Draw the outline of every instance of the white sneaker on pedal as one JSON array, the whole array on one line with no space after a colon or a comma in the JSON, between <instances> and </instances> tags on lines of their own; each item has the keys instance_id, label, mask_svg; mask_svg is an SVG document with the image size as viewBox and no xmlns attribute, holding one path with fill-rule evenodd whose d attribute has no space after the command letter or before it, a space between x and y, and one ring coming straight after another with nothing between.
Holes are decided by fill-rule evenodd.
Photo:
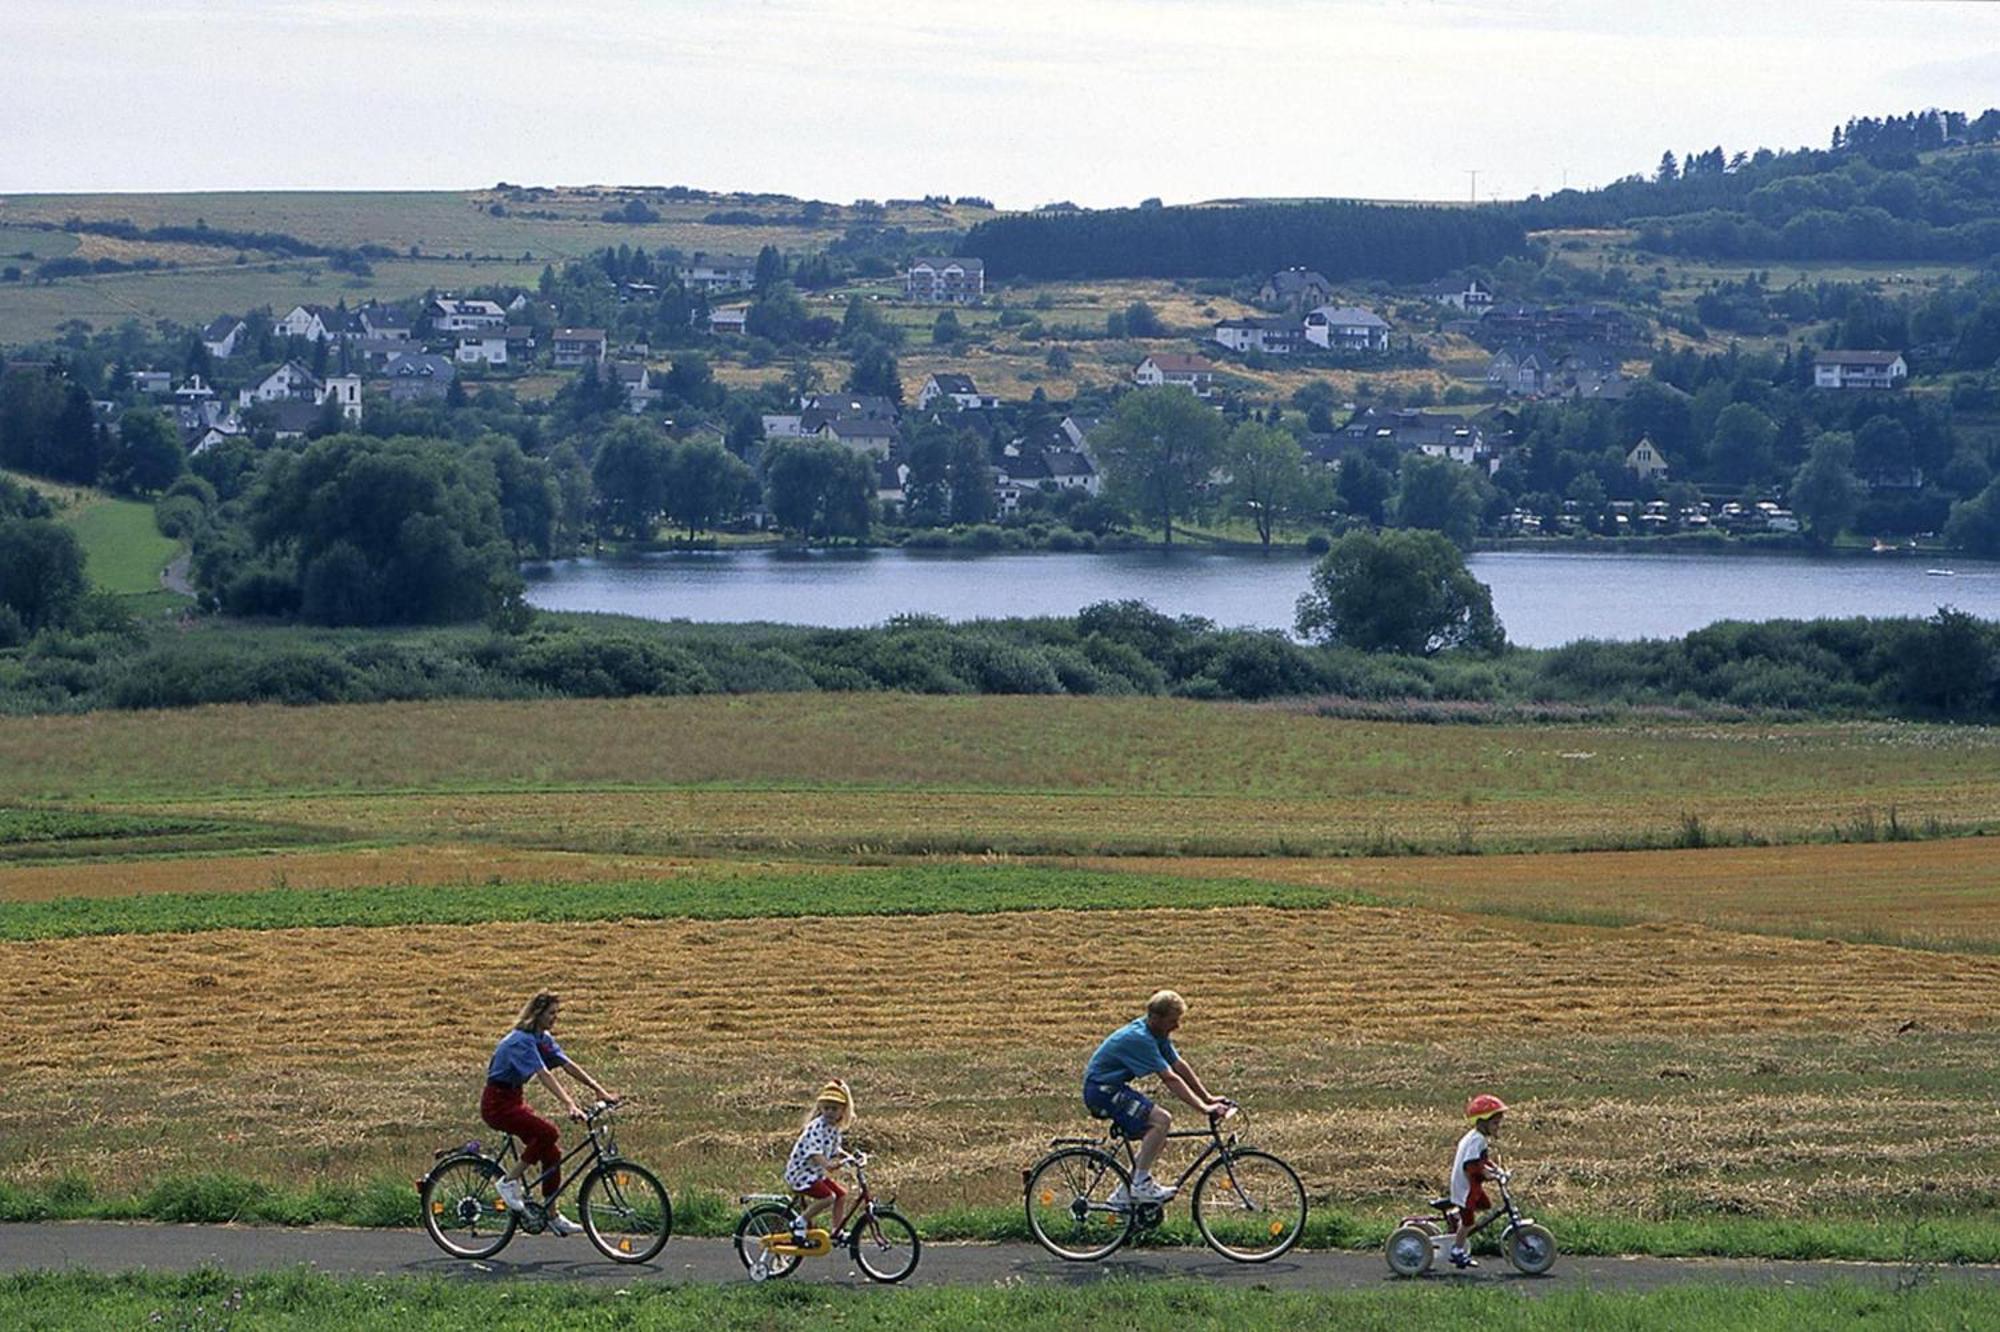
<instances>
[{"instance_id":1,"label":"white sneaker on pedal","mask_svg":"<svg viewBox=\"0 0 2000 1332\"><path fill-rule=\"evenodd\" d=\"M1132 1198L1127 1186L1121 1182L1107 1198L1106 1205L1114 1210L1126 1210L1131 1206Z\"/></svg>"},{"instance_id":2,"label":"white sneaker on pedal","mask_svg":"<svg viewBox=\"0 0 2000 1332\"><path fill-rule=\"evenodd\" d=\"M559 1212L554 1212L549 1215L548 1229L554 1234L560 1237L565 1237L583 1232L584 1228L579 1224L571 1220Z\"/></svg>"},{"instance_id":3,"label":"white sneaker on pedal","mask_svg":"<svg viewBox=\"0 0 2000 1332\"><path fill-rule=\"evenodd\" d=\"M1164 1203L1174 1196L1175 1191L1173 1187L1160 1185L1148 1175L1134 1178L1131 1185L1131 1197L1137 1201L1147 1203Z\"/></svg>"},{"instance_id":4,"label":"white sneaker on pedal","mask_svg":"<svg viewBox=\"0 0 2000 1332\"><path fill-rule=\"evenodd\" d=\"M503 1177L496 1183L496 1192L503 1203L511 1212L520 1213L525 1211L526 1201L523 1185L519 1181Z\"/></svg>"}]
</instances>

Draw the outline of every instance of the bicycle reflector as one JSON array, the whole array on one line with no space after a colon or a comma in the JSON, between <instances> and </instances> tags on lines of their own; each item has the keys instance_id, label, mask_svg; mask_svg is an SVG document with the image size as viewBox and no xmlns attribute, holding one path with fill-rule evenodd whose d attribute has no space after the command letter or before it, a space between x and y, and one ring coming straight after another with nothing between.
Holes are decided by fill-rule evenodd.
<instances>
[{"instance_id":1,"label":"bicycle reflector","mask_svg":"<svg viewBox=\"0 0 2000 1332\"><path fill-rule=\"evenodd\" d=\"M1044 1190L1041 1196L1041 1204L1046 1207L1055 1205L1055 1193L1051 1190Z\"/></svg>"}]
</instances>

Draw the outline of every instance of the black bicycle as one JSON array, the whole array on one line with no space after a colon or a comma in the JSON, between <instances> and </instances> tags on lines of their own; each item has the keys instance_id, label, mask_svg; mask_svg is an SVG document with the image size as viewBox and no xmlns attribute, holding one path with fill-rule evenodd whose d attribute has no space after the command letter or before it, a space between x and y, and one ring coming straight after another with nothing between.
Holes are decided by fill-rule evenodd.
<instances>
[{"instance_id":1,"label":"black bicycle","mask_svg":"<svg viewBox=\"0 0 2000 1332\"><path fill-rule=\"evenodd\" d=\"M1192 1177L1191 1209L1194 1222L1207 1245L1226 1258L1243 1263L1269 1262L1290 1250L1302 1236L1308 1208L1305 1190L1296 1172L1278 1156L1243 1145L1248 1119L1232 1103L1223 1114L1211 1116L1205 1129L1169 1132L1169 1139L1206 1139L1204 1149L1188 1164L1175 1184L1175 1197L1184 1193ZM1099 1261L1135 1237L1162 1224L1165 1202L1133 1200L1129 1192L1136 1162L1132 1138L1113 1125L1105 1138L1058 1138L1051 1141L1052 1152L1023 1173L1027 1218L1034 1237L1050 1253L1069 1261ZM1232 1121L1232 1131L1225 1137L1222 1124Z\"/></svg>"},{"instance_id":2,"label":"black bicycle","mask_svg":"<svg viewBox=\"0 0 2000 1332\"><path fill-rule=\"evenodd\" d=\"M519 1228L536 1235L547 1229L558 1199L578 1180L582 1227L593 1245L612 1262L634 1264L652 1260L671 1237L672 1211L668 1191L651 1171L621 1157L611 1124L617 1103L598 1101L587 1111L584 1139L555 1166L565 1177L555 1196L538 1203L531 1197L521 1213L507 1207L496 1187L519 1154L515 1139L509 1134L500 1153L486 1155L477 1142L439 1152L435 1166L419 1183L423 1224L433 1241L449 1255L470 1259L490 1258L504 1248ZM524 1181L524 1188L532 1194L540 1178Z\"/></svg>"}]
</instances>

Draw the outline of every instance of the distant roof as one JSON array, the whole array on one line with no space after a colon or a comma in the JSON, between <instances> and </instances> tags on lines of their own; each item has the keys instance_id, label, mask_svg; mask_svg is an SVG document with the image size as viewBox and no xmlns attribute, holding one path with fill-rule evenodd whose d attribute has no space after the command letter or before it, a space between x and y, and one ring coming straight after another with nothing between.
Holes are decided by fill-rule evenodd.
<instances>
[{"instance_id":1,"label":"distant roof","mask_svg":"<svg viewBox=\"0 0 2000 1332\"><path fill-rule=\"evenodd\" d=\"M1045 461L1051 474L1056 477L1071 476L1093 476L1097 470L1083 453L1065 450L1045 453Z\"/></svg>"},{"instance_id":2,"label":"distant roof","mask_svg":"<svg viewBox=\"0 0 2000 1332\"><path fill-rule=\"evenodd\" d=\"M384 368L384 374L399 378L429 378L450 379L455 377L456 372L450 361L436 353L400 353L391 359Z\"/></svg>"},{"instance_id":3,"label":"distant roof","mask_svg":"<svg viewBox=\"0 0 2000 1332\"><path fill-rule=\"evenodd\" d=\"M225 339L234 331L245 326L244 321L233 316L222 315L211 321L203 330L203 338L208 341L220 341Z\"/></svg>"},{"instance_id":4,"label":"distant roof","mask_svg":"<svg viewBox=\"0 0 2000 1332\"><path fill-rule=\"evenodd\" d=\"M1815 364L1833 364L1889 366L1903 355L1898 351L1866 350L1844 350L1828 349L1816 353Z\"/></svg>"},{"instance_id":5,"label":"distant roof","mask_svg":"<svg viewBox=\"0 0 2000 1332\"><path fill-rule=\"evenodd\" d=\"M553 338L558 341L603 342L606 338L606 331L600 328L557 328L553 334Z\"/></svg>"},{"instance_id":6,"label":"distant roof","mask_svg":"<svg viewBox=\"0 0 2000 1332\"><path fill-rule=\"evenodd\" d=\"M317 423L323 408L305 399L285 399L264 405L275 429L283 433L302 432Z\"/></svg>"},{"instance_id":7,"label":"distant roof","mask_svg":"<svg viewBox=\"0 0 2000 1332\"><path fill-rule=\"evenodd\" d=\"M617 379L622 383L638 383L647 377L647 367L644 362L634 361L618 361L613 364L613 371Z\"/></svg>"},{"instance_id":8,"label":"distant roof","mask_svg":"<svg viewBox=\"0 0 2000 1332\"><path fill-rule=\"evenodd\" d=\"M1317 271L1301 268L1290 268L1274 272L1269 284L1280 293L1290 293L1302 291L1309 285L1326 288L1331 286L1330 280Z\"/></svg>"},{"instance_id":9,"label":"distant roof","mask_svg":"<svg viewBox=\"0 0 2000 1332\"><path fill-rule=\"evenodd\" d=\"M978 391L972 378L967 374L952 372L940 372L932 374L931 379L942 393L953 395L977 395Z\"/></svg>"},{"instance_id":10,"label":"distant roof","mask_svg":"<svg viewBox=\"0 0 2000 1332\"><path fill-rule=\"evenodd\" d=\"M1147 358L1159 370L1164 373L1212 373L1215 367L1212 363L1199 356L1174 353L1157 353Z\"/></svg>"},{"instance_id":11,"label":"distant roof","mask_svg":"<svg viewBox=\"0 0 2000 1332\"><path fill-rule=\"evenodd\" d=\"M1336 327L1361 327L1385 329L1389 327L1385 320L1366 308L1354 306L1321 306L1312 311L1311 315L1323 318L1328 325Z\"/></svg>"},{"instance_id":12,"label":"distant roof","mask_svg":"<svg viewBox=\"0 0 2000 1332\"><path fill-rule=\"evenodd\" d=\"M958 257L920 256L912 259L910 268L927 267L936 270L955 265L968 272L977 271L983 272L983 259L975 257Z\"/></svg>"}]
</instances>

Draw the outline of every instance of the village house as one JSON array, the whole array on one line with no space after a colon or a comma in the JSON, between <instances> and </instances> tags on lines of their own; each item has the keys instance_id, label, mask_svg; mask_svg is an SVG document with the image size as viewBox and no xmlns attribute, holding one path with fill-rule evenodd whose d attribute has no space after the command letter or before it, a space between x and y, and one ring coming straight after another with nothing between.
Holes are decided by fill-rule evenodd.
<instances>
[{"instance_id":1,"label":"village house","mask_svg":"<svg viewBox=\"0 0 2000 1332\"><path fill-rule=\"evenodd\" d=\"M362 382L360 375L345 374L327 377L315 399L315 405L323 405L329 401L337 403L344 418L351 423L359 423L363 417Z\"/></svg>"},{"instance_id":2,"label":"village house","mask_svg":"<svg viewBox=\"0 0 2000 1332\"><path fill-rule=\"evenodd\" d=\"M1081 450L1060 450L1046 452L1043 457L1054 485L1060 490L1080 490L1092 496L1100 495L1102 488L1102 479L1091 459Z\"/></svg>"},{"instance_id":3,"label":"village house","mask_svg":"<svg viewBox=\"0 0 2000 1332\"><path fill-rule=\"evenodd\" d=\"M509 351L506 328L490 326L460 330L455 334L456 346L454 358L460 364L506 365L509 361Z\"/></svg>"},{"instance_id":4,"label":"village house","mask_svg":"<svg viewBox=\"0 0 2000 1332\"><path fill-rule=\"evenodd\" d=\"M606 331L600 328L557 328L552 335L553 364L559 368L574 368L601 363L606 353Z\"/></svg>"},{"instance_id":5,"label":"village house","mask_svg":"<svg viewBox=\"0 0 2000 1332\"><path fill-rule=\"evenodd\" d=\"M970 376L962 373L940 372L929 376L918 394L916 404L918 411L926 411L941 401L948 401L965 410L976 410L998 408L999 398L981 394Z\"/></svg>"},{"instance_id":6,"label":"village house","mask_svg":"<svg viewBox=\"0 0 2000 1332\"><path fill-rule=\"evenodd\" d=\"M281 441L302 438L321 421L321 407L308 401L287 399L261 404L257 411L271 431L274 438Z\"/></svg>"},{"instance_id":7,"label":"village house","mask_svg":"<svg viewBox=\"0 0 2000 1332\"><path fill-rule=\"evenodd\" d=\"M1908 366L1900 351L1829 350L1816 353L1814 361L1814 387L1825 389L1891 389L1908 377Z\"/></svg>"},{"instance_id":8,"label":"village house","mask_svg":"<svg viewBox=\"0 0 2000 1332\"><path fill-rule=\"evenodd\" d=\"M291 400L315 401L323 386L317 377L298 361L288 361L273 371L257 384L239 391L239 404L244 405Z\"/></svg>"},{"instance_id":9,"label":"village house","mask_svg":"<svg viewBox=\"0 0 2000 1332\"><path fill-rule=\"evenodd\" d=\"M226 422L196 423L182 429L182 443L190 457L198 456L208 450L231 440L243 437L245 433L238 422L231 420Z\"/></svg>"},{"instance_id":10,"label":"village house","mask_svg":"<svg viewBox=\"0 0 2000 1332\"><path fill-rule=\"evenodd\" d=\"M1493 306L1478 319L1478 337L1489 346L1512 342L1543 343L1585 342L1625 347L1639 341L1639 328L1631 316L1614 306L1593 303L1558 307L1531 305Z\"/></svg>"},{"instance_id":11,"label":"village house","mask_svg":"<svg viewBox=\"0 0 2000 1332\"><path fill-rule=\"evenodd\" d=\"M712 334L725 335L740 335L746 332L748 307L741 305L714 308L709 314L709 330Z\"/></svg>"},{"instance_id":12,"label":"village house","mask_svg":"<svg viewBox=\"0 0 2000 1332\"><path fill-rule=\"evenodd\" d=\"M858 401L852 405L834 404L806 408L799 416L800 437L815 438L837 443L856 452L885 457L896 451L902 442L899 428L893 416L873 412Z\"/></svg>"},{"instance_id":13,"label":"village house","mask_svg":"<svg viewBox=\"0 0 2000 1332\"><path fill-rule=\"evenodd\" d=\"M1476 315L1482 313L1493 305L1493 293L1475 279L1460 281L1441 279L1423 286L1420 290L1425 299Z\"/></svg>"},{"instance_id":14,"label":"village house","mask_svg":"<svg viewBox=\"0 0 2000 1332\"><path fill-rule=\"evenodd\" d=\"M166 371L152 370L135 370L130 372L131 389L139 393L156 396L168 394L173 387L171 373Z\"/></svg>"},{"instance_id":15,"label":"village house","mask_svg":"<svg viewBox=\"0 0 2000 1332\"><path fill-rule=\"evenodd\" d=\"M627 410L635 414L642 413L658 399L661 391L653 384L647 365L642 361L621 361L611 362L610 369L625 396Z\"/></svg>"},{"instance_id":16,"label":"village house","mask_svg":"<svg viewBox=\"0 0 2000 1332\"><path fill-rule=\"evenodd\" d=\"M390 399L395 402L443 399L447 394L456 376L456 370L450 361L440 355L424 352L407 352L397 354L386 363L383 373Z\"/></svg>"},{"instance_id":17,"label":"village house","mask_svg":"<svg viewBox=\"0 0 2000 1332\"><path fill-rule=\"evenodd\" d=\"M1283 355L1290 354L1298 350L1305 333L1297 320L1278 317L1246 317L1218 321L1213 330L1212 340L1235 351Z\"/></svg>"},{"instance_id":18,"label":"village house","mask_svg":"<svg viewBox=\"0 0 2000 1332\"><path fill-rule=\"evenodd\" d=\"M982 299L984 292L984 260L968 257L919 257L914 259L905 274L905 296L914 302L968 304Z\"/></svg>"},{"instance_id":19,"label":"village house","mask_svg":"<svg viewBox=\"0 0 2000 1332\"><path fill-rule=\"evenodd\" d=\"M1257 295L1259 304L1282 307L1295 311L1307 310L1325 304L1332 294L1332 284L1324 275L1312 270L1295 267L1276 272L1262 284Z\"/></svg>"},{"instance_id":20,"label":"village house","mask_svg":"<svg viewBox=\"0 0 2000 1332\"><path fill-rule=\"evenodd\" d=\"M1214 365L1201 357L1174 353L1158 353L1145 357L1133 371L1133 380L1139 387L1155 387L1169 385L1190 390L1204 400L1213 394Z\"/></svg>"},{"instance_id":21,"label":"village house","mask_svg":"<svg viewBox=\"0 0 2000 1332\"><path fill-rule=\"evenodd\" d=\"M1665 480L1668 473L1668 462L1649 438L1642 436L1641 440L1626 454L1624 466L1642 480Z\"/></svg>"},{"instance_id":22,"label":"village house","mask_svg":"<svg viewBox=\"0 0 2000 1332\"><path fill-rule=\"evenodd\" d=\"M1456 416L1408 408L1392 410L1368 406L1356 412L1338 433L1352 447L1384 443L1399 452L1416 452L1490 470L1497 467L1498 457L1478 423ZM1334 450L1321 461L1336 461L1340 450Z\"/></svg>"},{"instance_id":23,"label":"village house","mask_svg":"<svg viewBox=\"0 0 2000 1332\"><path fill-rule=\"evenodd\" d=\"M481 299L464 299L448 296L434 297L430 306L431 324L434 331L441 333L456 333L471 329L504 328L508 322L507 313L497 302Z\"/></svg>"},{"instance_id":24,"label":"village house","mask_svg":"<svg viewBox=\"0 0 2000 1332\"><path fill-rule=\"evenodd\" d=\"M1365 308L1353 306L1319 306L1306 315L1303 330L1305 339L1318 346L1338 351L1386 351L1389 346L1390 326L1380 316Z\"/></svg>"},{"instance_id":25,"label":"village house","mask_svg":"<svg viewBox=\"0 0 2000 1332\"><path fill-rule=\"evenodd\" d=\"M755 285L756 258L718 254L711 255L697 250L680 269L679 276L686 289L712 295L723 292L748 290Z\"/></svg>"},{"instance_id":26,"label":"village house","mask_svg":"<svg viewBox=\"0 0 2000 1332\"><path fill-rule=\"evenodd\" d=\"M1068 440L1071 448L1084 451L1089 436L1101 423L1101 418L1095 416L1071 414L1065 417L1060 424L1059 428Z\"/></svg>"},{"instance_id":27,"label":"village house","mask_svg":"<svg viewBox=\"0 0 2000 1332\"><path fill-rule=\"evenodd\" d=\"M910 469L905 463L884 458L877 462L876 500L883 508L885 515L893 516L899 513L907 498L907 481Z\"/></svg>"},{"instance_id":28,"label":"village house","mask_svg":"<svg viewBox=\"0 0 2000 1332\"><path fill-rule=\"evenodd\" d=\"M359 333L352 312L316 304L304 304L296 306L273 326L273 336L288 338L298 337L317 342L334 342Z\"/></svg>"},{"instance_id":29,"label":"village house","mask_svg":"<svg viewBox=\"0 0 2000 1332\"><path fill-rule=\"evenodd\" d=\"M364 339L382 341L407 342L412 338L413 322L409 313L391 306L371 304L361 308L357 313L361 334Z\"/></svg>"},{"instance_id":30,"label":"village house","mask_svg":"<svg viewBox=\"0 0 2000 1332\"><path fill-rule=\"evenodd\" d=\"M993 467L994 489L999 513L1008 516L1019 511L1023 494L1041 489L1044 483L1052 483L1054 478L1046 456L1036 451L1004 455Z\"/></svg>"},{"instance_id":31,"label":"village house","mask_svg":"<svg viewBox=\"0 0 2000 1332\"><path fill-rule=\"evenodd\" d=\"M204 329L201 335L204 346L211 357L221 360L230 359L234 354L240 341L248 332L246 322L232 316L222 315L211 321Z\"/></svg>"}]
</instances>

